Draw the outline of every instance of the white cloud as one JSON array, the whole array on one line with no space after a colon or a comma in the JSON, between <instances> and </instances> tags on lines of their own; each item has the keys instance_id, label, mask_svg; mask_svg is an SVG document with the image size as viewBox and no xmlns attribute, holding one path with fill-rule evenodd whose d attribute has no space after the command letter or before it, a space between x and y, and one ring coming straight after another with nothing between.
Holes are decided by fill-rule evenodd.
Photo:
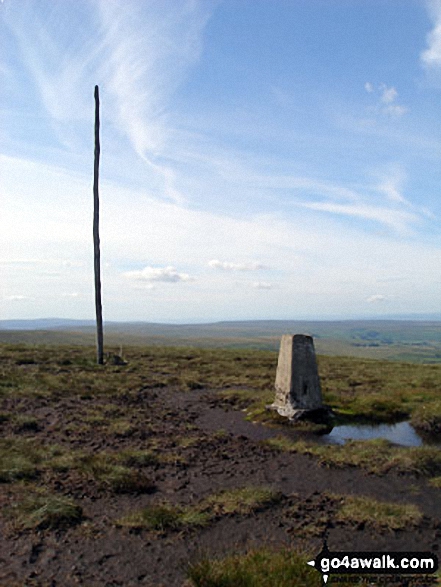
<instances>
[{"instance_id":1,"label":"white cloud","mask_svg":"<svg viewBox=\"0 0 441 587\"><path fill-rule=\"evenodd\" d=\"M130 279L141 281L147 281L169 282L171 283L193 281L192 277L185 273L178 273L176 269L172 266L169 266L162 268L148 266L141 270L136 270L123 273L124 276Z\"/></svg>"},{"instance_id":2,"label":"white cloud","mask_svg":"<svg viewBox=\"0 0 441 587\"><path fill-rule=\"evenodd\" d=\"M388 300L388 297L384 295L380 294L374 294L366 299L367 302L370 303L380 303L384 302Z\"/></svg>"},{"instance_id":3,"label":"white cloud","mask_svg":"<svg viewBox=\"0 0 441 587\"><path fill-rule=\"evenodd\" d=\"M19 295L8 295L4 297L5 300L10 301L21 301L34 299L28 296L22 295L17 294Z\"/></svg>"},{"instance_id":4,"label":"white cloud","mask_svg":"<svg viewBox=\"0 0 441 587\"><path fill-rule=\"evenodd\" d=\"M435 68L441 67L441 0L433 0L427 4L434 24L433 28L427 36L427 49L421 53L421 60L424 65L430 68L437 67Z\"/></svg>"},{"instance_id":5,"label":"white cloud","mask_svg":"<svg viewBox=\"0 0 441 587\"><path fill-rule=\"evenodd\" d=\"M264 269L265 267L264 265L258 262L252 262L242 263L230 262L215 260L211 260L208 264L211 268L230 271L254 271Z\"/></svg>"},{"instance_id":6,"label":"white cloud","mask_svg":"<svg viewBox=\"0 0 441 587\"><path fill-rule=\"evenodd\" d=\"M103 275L103 297L106 319L187 320L196 317L211 319L270 316L283 318L292 315L360 312L360 291L376 291L378 280L393 275L405 275L407 282L382 286L382 294L399 295L399 302L411 310L419 305L436 304L441 292L433 283L433 268L441 265L441 252L427 242L409 241L400 234L421 221L421 214L406 204L387 199L377 185L395 177L393 167L385 169L373 187L372 181L354 191L349 186L285 176L247 175L246 181L275 189L279 186L294 196L289 199L293 209L286 213L275 208L272 213L248 214L241 217L183 206L152 197L147 190L140 191L102 182L101 249L103 266L110 260L112 265ZM90 177L72 186L71 175L54 173L50 166L32 167L15 162L16 172L5 182L2 174L2 206L7 214L0 215L0 249L5 260L25 261L56 260L66 279L49 283L41 274L42 264L2 265L4 294L24 292L36 299L28 315L61 315L74 303L77 317L93 317L93 254L89 214L78 216L79 209L90 209ZM252 277L244 286L251 288L258 267L264 268L263 263L277 272L277 287L255 289L253 308L243 287L226 287L225 278L242 274L236 267L248 267ZM359 206L370 206L368 217L375 221L374 232L360 222L342 223L338 216L365 212ZM321 204L343 206L324 219L319 216L328 210L309 210L303 206L321 194ZM163 286L160 279L171 265L173 272L164 279L184 282L186 274L202 276L190 286ZM32 302L3 302L10 317L23 316L22 308ZM149 267L123 278L122 271L139 266L140 250ZM209 259L235 266L224 271L206 266ZM82 295L68 304L62 292L78 292ZM62 262L69 259L83 264L83 268L64 267ZM47 180L38 185L39 198L35 199L36 172ZM394 229L378 233L379 225ZM402 194L398 178L394 189ZM60 207L60 193L67 196ZM262 274L262 283L272 280ZM48 210L53 217L48 227ZM409 216L398 216L398 212L407 212ZM294 311L290 299L297 300ZM12 169L10 162L1 169ZM51 234L52 223L57 230ZM17 207L17 192L21 202ZM55 251L59 259L52 258Z\"/></svg>"},{"instance_id":7,"label":"white cloud","mask_svg":"<svg viewBox=\"0 0 441 587\"><path fill-rule=\"evenodd\" d=\"M80 297L80 294L77 292L74 292L70 293L63 293L62 296L66 298L76 298Z\"/></svg>"},{"instance_id":8,"label":"white cloud","mask_svg":"<svg viewBox=\"0 0 441 587\"><path fill-rule=\"evenodd\" d=\"M397 99L398 94L397 90L393 87L388 88L387 86L383 84L380 88L382 91L381 97L381 101L386 104L390 104L395 101L396 97Z\"/></svg>"},{"instance_id":9,"label":"white cloud","mask_svg":"<svg viewBox=\"0 0 441 587\"><path fill-rule=\"evenodd\" d=\"M395 87L391 86L389 88L386 84L382 83L376 88L369 82L365 84L365 88L368 93L376 94L378 97L378 101L374 111L382 114L397 117L402 116L410 110L407 107L396 103L398 96L398 92Z\"/></svg>"},{"instance_id":10,"label":"white cloud","mask_svg":"<svg viewBox=\"0 0 441 587\"><path fill-rule=\"evenodd\" d=\"M272 284L268 282L254 282L251 286L257 289L261 289L268 290L273 288Z\"/></svg>"},{"instance_id":11,"label":"white cloud","mask_svg":"<svg viewBox=\"0 0 441 587\"><path fill-rule=\"evenodd\" d=\"M400 105L391 104L387 106L382 110L384 114L388 114L389 115L398 117L402 116L408 112L409 110L407 107Z\"/></svg>"}]
</instances>

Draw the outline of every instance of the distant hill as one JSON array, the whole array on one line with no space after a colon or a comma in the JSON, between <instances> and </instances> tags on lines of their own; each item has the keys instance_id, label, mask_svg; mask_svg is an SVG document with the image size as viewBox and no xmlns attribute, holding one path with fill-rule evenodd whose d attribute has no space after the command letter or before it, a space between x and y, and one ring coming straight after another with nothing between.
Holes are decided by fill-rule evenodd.
<instances>
[{"instance_id":1,"label":"distant hill","mask_svg":"<svg viewBox=\"0 0 441 587\"><path fill-rule=\"evenodd\" d=\"M92 320L76 320L57 318L46 318L44 319L38 319L28 320L24 319L10 320L0 320L0 330L35 330L58 329L65 329L67 330L78 327L92 326L96 323Z\"/></svg>"},{"instance_id":2,"label":"distant hill","mask_svg":"<svg viewBox=\"0 0 441 587\"><path fill-rule=\"evenodd\" d=\"M291 320L230 321L202 324L164 324L141 322L106 322L104 326L105 347L114 349L120 346L140 345L195 346L278 350L281 334L303 333L313 335L318 354L343 355L395 360L441 363L441 322L433 320L384 320L303 321ZM39 320L14 320L0 321L0 342L12 344L18 343L37 344L70 344L95 345L95 321L68 320L52 318Z\"/></svg>"}]
</instances>

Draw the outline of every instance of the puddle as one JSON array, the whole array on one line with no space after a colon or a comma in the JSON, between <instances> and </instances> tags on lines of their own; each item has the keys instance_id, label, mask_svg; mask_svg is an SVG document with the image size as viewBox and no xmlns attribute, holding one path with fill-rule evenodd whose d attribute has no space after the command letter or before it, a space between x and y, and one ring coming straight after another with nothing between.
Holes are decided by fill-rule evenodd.
<instances>
[{"instance_id":1,"label":"puddle","mask_svg":"<svg viewBox=\"0 0 441 587\"><path fill-rule=\"evenodd\" d=\"M434 441L424 438L417 433L410 423L405 421L396 424L360 425L345 425L335 426L330 433L321 436L321 440L330 444L343 444L348 440L369 440L381 438L402 446L415 447L432 444L441 448L441 440Z\"/></svg>"},{"instance_id":2,"label":"puddle","mask_svg":"<svg viewBox=\"0 0 441 587\"><path fill-rule=\"evenodd\" d=\"M408 421L391 424L369 424L337 425L329 429L328 433L319 435L312 432L306 432L296 429L295 425L277 426L268 427L262 424L249 422L245 418L245 414L234 410L226 411L222 408L207 406L202 409L198 404L198 417L194 422L203 429L209 431L223 430L237 436L241 435L255 441L260 441L280 435L285 436L293 441L304 440L329 444L343 444L349 440L362 440L385 439L397 445L408 447L433 446L441 449L441 435L431 436L419 434Z\"/></svg>"}]
</instances>

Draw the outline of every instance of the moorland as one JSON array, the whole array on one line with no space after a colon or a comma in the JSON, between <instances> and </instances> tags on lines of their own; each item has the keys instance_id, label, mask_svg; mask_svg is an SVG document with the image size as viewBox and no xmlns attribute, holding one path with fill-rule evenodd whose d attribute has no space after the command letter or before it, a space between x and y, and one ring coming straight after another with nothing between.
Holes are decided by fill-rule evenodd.
<instances>
[{"instance_id":1,"label":"moorland","mask_svg":"<svg viewBox=\"0 0 441 587\"><path fill-rule=\"evenodd\" d=\"M43 344L4 341L0 348L0 584L12 587L104 586L195 587L296 587L321 585L320 574L305 563L320 552L325 538L331 550L382 551L431 551L438 555L441 541L441 450L435 446L401 447L382 440L352 441L338 447L322 443L313 426L294 437L290 426L266 407L273 399L277 353L271 350L152 345L124 346L124 364L114 364L112 354L104 366L96 366L94 347L76 344ZM334 409L338 422L392 422L408 419L421 434L441 435L441 365L320 354L318 358L324 401ZM390 579L390 584L430 585L437 576L408 576ZM344 584L362 584L361 576Z\"/></svg>"},{"instance_id":2,"label":"moorland","mask_svg":"<svg viewBox=\"0 0 441 587\"><path fill-rule=\"evenodd\" d=\"M301 333L313 335L318 354L348 356L428 363L441 363L441 320L416 320L378 319L374 320L307 321L272 320L219 322L203 324L168 324L137 322L105 322L106 343L116 348L134 345L189 346L208 348L238 348L262 350L278 350L281 335L287 333ZM46 319L42 320L0 320L0 342L38 344L69 344L93 346L95 339L95 326L93 321Z\"/></svg>"}]
</instances>

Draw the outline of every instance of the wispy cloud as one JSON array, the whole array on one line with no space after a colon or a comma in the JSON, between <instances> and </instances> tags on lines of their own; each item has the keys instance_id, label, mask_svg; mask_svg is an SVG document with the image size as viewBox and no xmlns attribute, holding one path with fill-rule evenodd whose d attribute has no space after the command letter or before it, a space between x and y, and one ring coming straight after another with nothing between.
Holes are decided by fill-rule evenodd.
<instances>
[{"instance_id":1,"label":"wispy cloud","mask_svg":"<svg viewBox=\"0 0 441 587\"><path fill-rule=\"evenodd\" d=\"M404 204L406 201L401 192L400 180L394 177L392 177L384 180L378 187L379 190L385 193L387 197L391 202L395 202L399 204Z\"/></svg>"},{"instance_id":2,"label":"wispy cloud","mask_svg":"<svg viewBox=\"0 0 441 587\"><path fill-rule=\"evenodd\" d=\"M369 93L377 96L377 103L375 107L376 111L381 114L399 117L408 112L408 107L397 103L398 93L395 87L385 85L387 84L382 83L375 87L371 82L366 82L365 86L365 90Z\"/></svg>"},{"instance_id":3,"label":"wispy cloud","mask_svg":"<svg viewBox=\"0 0 441 587\"><path fill-rule=\"evenodd\" d=\"M403 196L404 186L407 178L404 168L398 164L391 164L388 165L378 173L379 181L377 188L379 192L384 194L389 202L398 205L402 204L407 206L411 206L410 202Z\"/></svg>"},{"instance_id":4,"label":"wispy cloud","mask_svg":"<svg viewBox=\"0 0 441 587\"><path fill-rule=\"evenodd\" d=\"M386 301L388 301L389 297L381 294L374 294L367 298L366 301L369 303L382 303Z\"/></svg>"},{"instance_id":5,"label":"wispy cloud","mask_svg":"<svg viewBox=\"0 0 441 587\"><path fill-rule=\"evenodd\" d=\"M432 0L427 2L430 14L434 24L433 28L427 36L427 48L421 54L421 60L424 65L430 68L441 68L441 0Z\"/></svg>"},{"instance_id":6,"label":"wispy cloud","mask_svg":"<svg viewBox=\"0 0 441 587\"><path fill-rule=\"evenodd\" d=\"M136 152L142 156L154 155L160 150L164 141L166 106L170 97L182 81L188 69L199 57L202 44L202 32L209 17L212 4L191 0L185 0L178 3L155 0L141 3L134 0L118 1L98 0L98 8L103 30L102 49L107 58L102 74L116 102L119 128L127 134Z\"/></svg>"},{"instance_id":7,"label":"wispy cloud","mask_svg":"<svg viewBox=\"0 0 441 587\"><path fill-rule=\"evenodd\" d=\"M166 144L173 130L170 125L168 113L173 95L200 56L204 28L215 6L215 0L182 0L178 2L157 0L142 2L135 0L92 0L88 2L70 3L68 11L60 2L43 5L35 0L27 0L24 6L12 2L4 20L14 34L28 72L47 115L46 120L53 128L61 144L73 152L77 152L92 124L93 108L93 90L95 83L100 86L101 101L106 108L101 108L104 135L116 145L130 146L148 167L148 172L157 177L162 186L161 195L176 201L182 201L183 197L176 186L173 169L162 157L168 157ZM75 36L67 34L75 29ZM31 19L34 26L28 27Z\"/></svg>"},{"instance_id":8,"label":"wispy cloud","mask_svg":"<svg viewBox=\"0 0 441 587\"><path fill-rule=\"evenodd\" d=\"M33 298L29 296L18 294L13 294L15 295L10 295L4 296L4 299L7 301L21 301L32 300Z\"/></svg>"},{"instance_id":9,"label":"wispy cloud","mask_svg":"<svg viewBox=\"0 0 441 587\"><path fill-rule=\"evenodd\" d=\"M172 283L192 281L194 278L185 273L179 273L173 266L169 266L161 268L148 266L141 270L136 270L123 273L124 277L138 281L155 282L168 282Z\"/></svg>"},{"instance_id":10,"label":"wispy cloud","mask_svg":"<svg viewBox=\"0 0 441 587\"><path fill-rule=\"evenodd\" d=\"M372 206L364 203L346 204L340 204L329 202L306 202L301 205L313 210L348 216L357 217L366 220L378 222L388 226L398 232L407 232L409 224L413 224L419 220L417 215L411 213L406 211L396 210L390 208L378 206Z\"/></svg>"},{"instance_id":11,"label":"wispy cloud","mask_svg":"<svg viewBox=\"0 0 441 587\"><path fill-rule=\"evenodd\" d=\"M60 266L69 268L73 267L77 268L82 267L86 264L80 261L53 259L34 259L30 258L28 259L24 258L20 259L14 258L12 259L0 259L0 265L11 266L32 265L36 266L41 265L48 266Z\"/></svg>"},{"instance_id":12,"label":"wispy cloud","mask_svg":"<svg viewBox=\"0 0 441 587\"><path fill-rule=\"evenodd\" d=\"M231 262L216 260L211 260L208 264L211 268L229 271L254 271L264 269L265 267L264 265L258 262L249 262L243 263Z\"/></svg>"},{"instance_id":13,"label":"wispy cloud","mask_svg":"<svg viewBox=\"0 0 441 587\"><path fill-rule=\"evenodd\" d=\"M312 210L373 221L387 227L395 232L404 233L411 231L414 226L430 215L427 210L412 205L403 195L403 188L406 178L406 173L400 166L390 164L378 174L378 183L373 184L367 181L354 189L348 186L331 182L302 177L277 176L267 177L260 175L256 177L261 186L285 190L291 192L295 198L292 202L296 205Z\"/></svg>"},{"instance_id":14,"label":"wispy cloud","mask_svg":"<svg viewBox=\"0 0 441 587\"><path fill-rule=\"evenodd\" d=\"M272 284L268 282L262 282L258 281L260 282L253 282L252 287L256 289L260 289L267 290L272 289Z\"/></svg>"}]
</instances>

